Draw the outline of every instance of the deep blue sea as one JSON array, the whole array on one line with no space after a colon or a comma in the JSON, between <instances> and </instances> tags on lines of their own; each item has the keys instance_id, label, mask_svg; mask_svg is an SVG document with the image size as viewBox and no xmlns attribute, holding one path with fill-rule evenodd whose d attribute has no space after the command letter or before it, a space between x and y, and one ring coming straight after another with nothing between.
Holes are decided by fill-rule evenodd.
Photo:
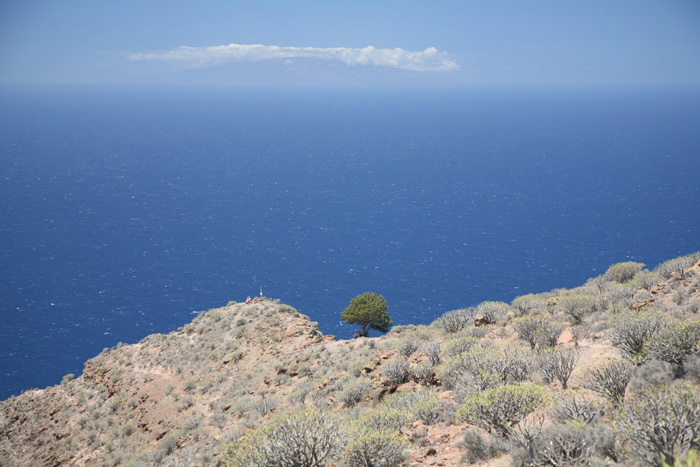
<instances>
[{"instance_id":1,"label":"deep blue sea","mask_svg":"<svg viewBox=\"0 0 700 467\"><path fill-rule=\"evenodd\" d=\"M371 290L384 295L395 324L428 323L449 309L474 305L486 299L510 301L517 295L579 285L616 262L634 260L650 265L700 249L700 89L518 89L474 88L439 90L311 90L65 87L50 89L2 89L0 102L0 400L29 388L57 384L66 373L81 373L84 361L119 342L133 343L154 332L167 333L191 320L197 312L263 293L291 305L320 323L321 330L348 339L355 329L338 318L353 296Z\"/></svg>"}]
</instances>

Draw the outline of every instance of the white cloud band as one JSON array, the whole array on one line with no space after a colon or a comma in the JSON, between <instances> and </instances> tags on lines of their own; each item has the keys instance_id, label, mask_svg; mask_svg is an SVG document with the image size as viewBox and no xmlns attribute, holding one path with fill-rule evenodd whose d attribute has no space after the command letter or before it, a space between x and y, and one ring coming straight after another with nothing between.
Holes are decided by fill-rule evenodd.
<instances>
[{"instance_id":1,"label":"white cloud band","mask_svg":"<svg viewBox=\"0 0 700 467\"><path fill-rule=\"evenodd\" d=\"M168 51L157 51L141 54L129 55L129 60L174 61L184 63L194 66L209 66L232 62L244 62L277 59L310 58L324 60L337 60L351 66L364 66L387 67L416 71L445 71L458 69L459 65L455 61L447 59L447 54L431 47L419 52L408 51L400 48L388 49L377 49L371 46L363 48L344 48L286 47L259 45L230 44L221 46L201 47L182 46Z\"/></svg>"}]
</instances>

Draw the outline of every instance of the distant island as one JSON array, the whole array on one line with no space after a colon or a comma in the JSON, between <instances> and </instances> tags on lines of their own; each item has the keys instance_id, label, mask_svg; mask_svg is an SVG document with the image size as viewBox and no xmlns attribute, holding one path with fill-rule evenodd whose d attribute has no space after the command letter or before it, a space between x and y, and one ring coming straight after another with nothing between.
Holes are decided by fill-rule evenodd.
<instances>
[{"instance_id":1,"label":"distant island","mask_svg":"<svg viewBox=\"0 0 700 467\"><path fill-rule=\"evenodd\" d=\"M342 340L320 332L317 324L291 306L263 297L202 312L190 323L168 334L154 334L133 345L118 345L87 361L82 376L66 375L60 384L44 389L31 389L0 403L0 465L120 465L221 466L408 465L657 465L697 465L700 445L700 252L665 261L654 268L635 262L617 263L579 287L518 296L510 303L493 301L446 312L431 324L393 326L386 335Z\"/></svg>"}]
</instances>

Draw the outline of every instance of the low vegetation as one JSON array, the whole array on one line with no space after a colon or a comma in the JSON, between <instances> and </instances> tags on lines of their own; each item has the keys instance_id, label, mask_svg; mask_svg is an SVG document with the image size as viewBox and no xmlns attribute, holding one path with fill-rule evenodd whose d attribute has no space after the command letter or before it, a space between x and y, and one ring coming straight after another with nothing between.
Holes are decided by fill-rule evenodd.
<instances>
[{"instance_id":1,"label":"low vegetation","mask_svg":"<svg viewBox=\"0 0 700 467\"><path fill-rule=\"evenodd\" d=\"M149 336L137 344L115 346L87 362L82 376L67 375L58 385L42 390L34 389L0 403L0 463L11 465L322 466L466 465L498 459L499 465L684 465L696 458L700 446L700 273L697 253L664 262L650 271L638 262L617 263L579 287L518 296L510 304L493 300L447 312L428 325L393 325L385 299L373 293L357 296L343 314L343 319L360 327L357 339L339 339L321 334L316 324L287 305L263 297L204 312L175 332ZM386 334L367 338L372 329Z\"/></svg>"}]
</instances>

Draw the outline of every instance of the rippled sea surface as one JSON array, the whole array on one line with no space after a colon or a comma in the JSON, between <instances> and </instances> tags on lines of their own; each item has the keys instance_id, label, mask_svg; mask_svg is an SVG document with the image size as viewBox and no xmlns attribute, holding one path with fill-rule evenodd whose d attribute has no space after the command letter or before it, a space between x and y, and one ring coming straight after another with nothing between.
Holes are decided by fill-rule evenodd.
<instances>
[{"instance_id":1,"label":"rippled sea surface","mask_svg":"<svg viewBox=\"0 0 700 467\"><path fill-rule=\"evenodd\" d=\"M165 89L65 88L0 91L0 399L30 388L57 384L65 373L80 373L84 361L118 342L133 343L154 332L168 333L192 319L194 313L260 294L282 300L319 322L322 331L347 339L355 330L338 318L353 296L372 290L385 296L394 324L429 323L444 312L490 299L509 301L521 294L579 285L618 261L636 260L649 265L700 249L700 94L697 89L600 89L522 90L472 89L434 91Z\"/></svg>"}]
</instances>

